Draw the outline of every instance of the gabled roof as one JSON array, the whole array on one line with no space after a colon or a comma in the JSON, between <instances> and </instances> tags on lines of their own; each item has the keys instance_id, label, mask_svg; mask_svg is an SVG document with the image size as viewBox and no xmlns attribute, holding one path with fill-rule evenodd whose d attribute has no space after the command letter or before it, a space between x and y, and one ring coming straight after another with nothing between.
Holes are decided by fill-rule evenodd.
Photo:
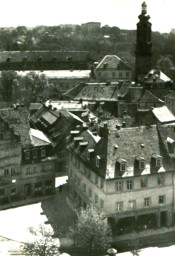
<instances>
[{"instance_id":1,"label":"gabled roof","mask_svg":"<svg viewBox=\"0 0 175 256\"><path fill-rule=\"evenodd\" d=\"M80 83L79 85L75 86L75 87L64 94L65 97L77 100L94 101L117 101L118 99L118 83L111 83L110 85L106 85L106 83Z\"/></svg>"},{"instance_id":2,"label":"gabled roof","mask_svg":"<svg viewBox=\"0 0 175 256\"><path fill-rule=\"evenodd\" d=\"M147 90L145 90L140 100L141 104L142 102L147 103L162 103L163 105L164 101L163 101L149 91Z\"/></svg>"},{"instance_id":3,"label":"gabled roof","mask_svg":"<svg viewBox=\"0 0 175 256\"><path fill-rule=\"evenodd\" d=\"M35 129L30 128L30 136L32 144L32 145L37 146L42 146L51 144L51 142L42 131Z\"/></svg>"},{"instance_id":4,"label":"gabled roof","mask_svg":"<svg viewBox=\"0 0 175 256\"><path fill-rule=\"evenodd\" d=\"M103 70L104 68L114 70L130 70L130 66L129 68L126 63L120 59L117 55L106 55L97 66L95 69L96 70Z\"/></svg>"},{"instance_id":5,"label":"gabled roof","mask_svg":"<svg viewBox=\"0 0 175 256\"><path fill-rule=\"evenodd\" d=\"M162 123L175 122L175 117L167 107L168 106L163 106L161 107L157 107L153 109L152 108L152 112L157 119Z\"/></svg>"},{"instance_id":6,"label":"gabled roof","mask_svg":"<svg viewBox=\"0 0 175 256\"><path fill-rule=\"evenodd\" d=\"M152 70L144 77L143 82L148 83L160 83L171 82L171 79L167 76L161 71L159 70L154 69Z\"/></svg>"}]
</instances>

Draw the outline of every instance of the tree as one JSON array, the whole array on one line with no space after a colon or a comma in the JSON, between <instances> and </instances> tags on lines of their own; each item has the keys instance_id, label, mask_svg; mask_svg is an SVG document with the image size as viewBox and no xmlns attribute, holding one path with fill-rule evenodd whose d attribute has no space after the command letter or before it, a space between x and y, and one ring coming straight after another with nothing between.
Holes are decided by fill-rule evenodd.
<instances>
[{"instance_id":1,"label":"tree","mask_svg":"<svg viewBox=\"0 0 175 256\"><path fill-rule=\"evenodd\" d=\"M2 85L1 92L3 96L4 100L4 101L11 102L12 96L12 85L13 81L16 77L16 72L14 71L2 71Z\"/></svg>"},{"instance_id":2,"label":"tree","mask_svg":"<svg viewBox=\"0 0 175 256\"><path fill-rule=\"evenodd\" d=\"M93 205L89 205L86 209L81 208L81 209L76 222L73 229L71 227L71 234L74 236L75 240L75 244L82 248L87 250L89 251L89 255L93 255L94 252L104 253L110 246L112 239L112 232L110 228L108 223L107 218L103 212L102 211L98 211Z\"/></svg>"},{"instance_id":3,"label":"tree","mask_svg":"<svg viewBox=\"0 0 175 256\"><path fill-rule=\"evenodd\" d=\"M32 255L41 256L50 256L59 255L59 241L58 239L54 239L52 238L53 234L51 231L46 229L44 225L39 225L39 229L35 229L32 227L29 228L29 232L34 236L35 236L34 241L30 242L24 244L22 250L24 254L34 256Z\"/></svg>"}]
</instances>

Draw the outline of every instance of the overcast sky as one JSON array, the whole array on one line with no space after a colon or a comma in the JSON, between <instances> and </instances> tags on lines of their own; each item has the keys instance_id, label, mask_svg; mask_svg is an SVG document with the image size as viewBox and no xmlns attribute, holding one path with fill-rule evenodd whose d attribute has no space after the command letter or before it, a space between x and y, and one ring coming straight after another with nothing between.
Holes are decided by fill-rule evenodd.
<instances>
[{"instance_id":1,"label":"overcast sky","mask_svg":"<svg viewBox=\"0 0 175 256\"><path fill-rule=\"evenodd\" d=\"M0 6L1 10L0 15L0 27L24 25L24 26L47 25L72 24L79 24L91 21L99 21L104 25L117 26L123 29L135 29L141 9L141 4L144 0L0 0ZM148 6L148 13L151 17L152 27L153 31L168 32L173 28L175 28L175 0L147 0L146 2Z\"/></svg>"}]
</instances>

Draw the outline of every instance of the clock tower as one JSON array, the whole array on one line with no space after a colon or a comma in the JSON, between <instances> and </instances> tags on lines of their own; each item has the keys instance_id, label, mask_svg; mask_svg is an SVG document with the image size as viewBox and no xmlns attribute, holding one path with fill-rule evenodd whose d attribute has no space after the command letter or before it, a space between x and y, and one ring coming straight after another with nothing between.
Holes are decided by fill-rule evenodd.
<instances>
[{"instance_id":1,"label":"clock tower","mask_svg":"<svg viewBox=\"0 0 175 256\"><path fill-rule=\"evenodd\" d=\"M151 32L151 24L149 21L150 17L147 13L147 6L145 2L143 2L141 7L141 13L138 17L140 21L137 24L136 42L135 61L135 74L136 82L137 82L141 81L146 74L151 70L152 51Z\"/></svg>"}]
</instances>

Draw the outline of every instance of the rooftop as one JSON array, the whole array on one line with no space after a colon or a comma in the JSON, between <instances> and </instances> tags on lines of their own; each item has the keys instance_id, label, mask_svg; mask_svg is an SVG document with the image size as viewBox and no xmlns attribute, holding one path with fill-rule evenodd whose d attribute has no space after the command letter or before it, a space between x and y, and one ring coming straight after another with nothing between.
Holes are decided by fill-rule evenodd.
<instances>
[{"instance_id":1,"label":"rooftop","mask_svg":"<svg viewBox=\"0 0 175 256\"><path fill-rule=\"evenodd\" d=\"M130 70L130 69L124 61L120 59L117 55L106 55L97 66L95 69L96 70L110 69L115 70Z\"/></svg>"},{"instance_id":2,"label":"rooftop","mask_svg":"<svg viewBox=\"0 0 175 256\"><path fill-rule=\"evenodd\" d=\"M161 71L159 70L154 69L152 70L144 77L143 82L148 83L153 83L157 82L155 83L171 82L171 79L167 76Z\"/></svg>"},{"instance_id":3,"label":"rooftop","mask_svg":"<svg viewBox=\"0 0 175 256\"><path fill-rule=\"evenodd\" d=\"M156 118L162 123L175 122L175 117L167 107L168 106L164 106L160 107L157 107L152 110L153 113Z\"/></svg>"}]
</instances>

